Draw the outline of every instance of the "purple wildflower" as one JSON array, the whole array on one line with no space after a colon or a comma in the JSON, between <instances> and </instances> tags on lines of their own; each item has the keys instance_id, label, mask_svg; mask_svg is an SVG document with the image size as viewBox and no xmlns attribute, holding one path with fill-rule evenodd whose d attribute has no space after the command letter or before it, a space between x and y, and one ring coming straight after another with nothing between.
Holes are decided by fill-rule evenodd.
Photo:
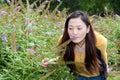
<instances>
[{"instance_id":1,"label":"purple wildflower","mask_svg":"<svg viewBox=\"0 0 120 80\"><path fill-rule=\"evenodd\" d=\"M46 5L42 5L42 9L44 9Z\"/></svg>"},{"instance_id":2,"label":"purple wildflower","mask_svg":"<svg viewBox=\"0 0 120 80\"><path fill-rule=\"evenodd\" d=\"M7 13L8 12L0 10L0 15L3 15Z\"/></svg>"},{"instance_id":3,"label":"purple wildflower","mask_svg":"<svg viewBox=\"0 0 120 80\"><path fill-rule=\"evenodd\" d=\"M18 50L20 46L16 46L16 50Z\"/></svg>"},{"instance_id":4,"label":"purple wildflower","mask_svg":"<svg viewBox=\"0 0 120 80\"><path fill-rule=\"evenodd\" d=\"M34 30L30 29L29 28L28 33L32 33L33 31Z\"/></svg>"},{"instance_id":5,"label":"purple wildflower","mask_svg":"<svg viewBox=\"0 0 120 80\"><path fill-rule=\"evenodd\" d=\"M25 24L27 27L30 23L30 20L31 19L27 18L25 20Z\"/></svg>"},{"instance_id":6,"label":"purple wildflower","mask_svg":"<svg viewBox=\"0 0 120 80\"><path fill-rule=\"evenodd\" d=\"M10 0L6 0L7 3L10 3Z\"/></svg>"},{"instance_id":7,"label":"purple wildflower","mask_svg":"<svg viewBox=\"0 0 120 80\"><path fill-rule=\"evenodd\" d=\"M11 1L10 0L6 0L6 1L9 5ZM15 3L19 0L14 0L14 4Z\"/></svg>"},{"instance_id":8,"label":"purple wildflower","mask_svg":"<svg viewBox=\"0 0 120 80\"><path fill-rule=\"evenodd\" d=\"M21 6L17 6L14 10L15 13L21 9Z\"/></svg>"},{"instance_id":9,"label":"purple wildflower","mask_svg":"<svg viewBox=\"0 0 120 80\"><path fill-rule=\"evenodd\" d=\"M62 32L64 32L64 28L63 27Z\"/></svg>"},{"instance_id":10,"label":"purple wildflower","mask_svg":"<svg viewBox=\"0 0 120 80\"><path fill-rule=\"evenodd\" d=\"M113 67L109 67L108 69L108 73L109 72L113 70Z\"/></svg>"},{"instance_id":11,"label":"purple wildflower","mask_svg":"<svg viewBox=\"0 0 120 80\"><path fill-rule=\"evenodd\" d=\"M36 51L32 49L27 49L27 52L32 53L36 53Z\"/></svg>"},{"instance_id":12,"label":"purple wildflower","mask_svg":"<svg viewBox=\"0 0 120 80\"><path fill-rule=\"evenodd\" d=\"M117 14L114 15L117 17L119 17L119 15Z\"/></svg>"},{"instance_id":13,"label":"purple wildflower","mask_svg":"<svg viewBox=\"0 0 120 80\"><path fill-rule=\"evenodd\" d=\"M7 16L12 17L14 15L11 13Z\"/></svg>"},{"instance_id":14,"label":"purple wildflower","mask_svg":"<svg viewBox=\"0 0 120 80\"><path fill-rule=\"evenodd\" d=\"M59 22L55 25L59 28L61 26L61 22Z\"/></svg>"},{"instance_id":15,"label":"purple wildflower","mask_svg":"<svg viewBox=\"0 0 120 80\"><path fill-rule=\"evenodd\" d=\"M30 6L30 8L33 8L35 5L35 3L32 3Z\"/></svg>"},{"instance_id":16,"label":"purple wildflower","mask_svg":"<svg viewBox=\"0 0 120 80\"><path fill-rule=\"evenodd\" d=\"M2 34L2 39L4 42L8 42L7 37L7 35L6 34Z\"/></svg>"},{"instance_id":17,"label":"purple wildflower","mask_svg":"<svg viewBox=\"0 0 120 80\"><path fill-rule=\"evenodd\" d=\"M59 2L62 0L57 0Z\"/></svg>"},{"instance_id":18,"label":"purple wildflower","mask_svg":"<svg viewBox=\"0 0 120 80\"><path fill-rule=\"evenodd\" d=\"M48 0L44 1L47 2L48 2Z\"/></svg>"},{"instance_id":19,"label":"purple wildflower","mask_svg":"<svg viewBox=\"0 0 120 80\"><path fill-rule=\"evenodd\" d=\"M15 4L17 1L18 0L14 0Z\"/></svg>"}]
</instances>

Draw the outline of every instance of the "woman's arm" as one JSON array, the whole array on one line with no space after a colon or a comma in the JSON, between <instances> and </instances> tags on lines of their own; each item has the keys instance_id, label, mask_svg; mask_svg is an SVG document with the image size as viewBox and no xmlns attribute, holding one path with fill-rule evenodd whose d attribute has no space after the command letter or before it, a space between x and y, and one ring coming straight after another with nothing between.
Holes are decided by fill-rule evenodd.
<instances>
[{"instance_id":1,"label":"woman's arm","mask_svg":"<svg viewBox=\"0 0 120 80\"><path fill-rule=\"evenodd\" d=\"M108 65L107 52L106 53L107 45L107 40L104 36L99 33L95 32L97 43L96 42L97 47L101 52L101 54L106 64Z\"/></svg>"}]
</instances>

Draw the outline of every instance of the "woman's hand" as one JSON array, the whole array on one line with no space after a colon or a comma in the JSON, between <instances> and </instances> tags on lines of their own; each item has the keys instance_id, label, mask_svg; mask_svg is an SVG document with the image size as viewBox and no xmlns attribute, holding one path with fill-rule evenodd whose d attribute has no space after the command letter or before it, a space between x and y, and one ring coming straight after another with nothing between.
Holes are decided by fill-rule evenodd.
<instances>
[{"instance_id":1,"label":"woman's hand","mask_svg":"<svg viewBox=\"0 0 120 80\"><path fill-rule=\"evenodd\" d=\"M55 57L57 58L51 58L53 59L46 58L42 60L41 66L45 68L48 67L49 64L56 64L56 60L57 61L59 57Z\"/></svg>"},{"instance_id":2,"label":"woman's hand","mask_svg":"<svg viewBox=\"0 0 120 80\"><path fill-rule=\"evenodd\" d=\"M46 58L42 60L41 66L45 68L47 67L49 63L49 59L47 58Z\"/></svg>"}]
</instances>

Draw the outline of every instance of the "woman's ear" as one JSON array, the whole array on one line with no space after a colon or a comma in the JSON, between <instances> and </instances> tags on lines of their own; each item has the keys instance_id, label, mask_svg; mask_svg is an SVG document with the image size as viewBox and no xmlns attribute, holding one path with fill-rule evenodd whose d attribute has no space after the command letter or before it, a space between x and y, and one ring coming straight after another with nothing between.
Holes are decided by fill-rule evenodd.
<instances>
[{"instance_id":1,"label":"woman's ear","mask_svg":"<svg viewBox=\"0 0 120 80\"><path fill-rule=\"evenodd\" d=\"M88 25L87 30L86 34L87 33L89 33L90 29L90 25Z\"/></svg>"}]
</instances>

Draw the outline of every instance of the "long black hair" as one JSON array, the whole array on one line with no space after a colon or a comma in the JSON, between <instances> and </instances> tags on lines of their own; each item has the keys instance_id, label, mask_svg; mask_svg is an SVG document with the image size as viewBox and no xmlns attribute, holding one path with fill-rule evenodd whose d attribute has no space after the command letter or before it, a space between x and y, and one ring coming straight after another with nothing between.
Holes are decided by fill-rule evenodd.
<instances>
[{"instance_id":1,"label":"long black hair","mask_svg":"<svg viewBox=\"0 0 120 80\"><path fill-rule=\"evenodd\" d=\"M85 41L86 44L85 49L85 56L86 54L85 59L85 66L88 71L88 72L92 74L94 70L98 71L100 70L100 66L99 61L97 58L96 49L96 40L95 35L92 28L90 21L88 17L84 12L80 11L76 11L72 13L71 13L66 20L64 28L64 31L63 36L60 43L59 42L59 46L71 38L69 37L68 32L68 24L70 20L71 19L80 17L81 20L85 23L87 28L89 27L90 28L89 33L86 34ZM71 42L67 45L65 53L63 59L64 57L64 61L74 61L74 53L75 43ZM75 64L67 64L68 67L73 70L75 69Z\"/></svg>"}]
</instances>

